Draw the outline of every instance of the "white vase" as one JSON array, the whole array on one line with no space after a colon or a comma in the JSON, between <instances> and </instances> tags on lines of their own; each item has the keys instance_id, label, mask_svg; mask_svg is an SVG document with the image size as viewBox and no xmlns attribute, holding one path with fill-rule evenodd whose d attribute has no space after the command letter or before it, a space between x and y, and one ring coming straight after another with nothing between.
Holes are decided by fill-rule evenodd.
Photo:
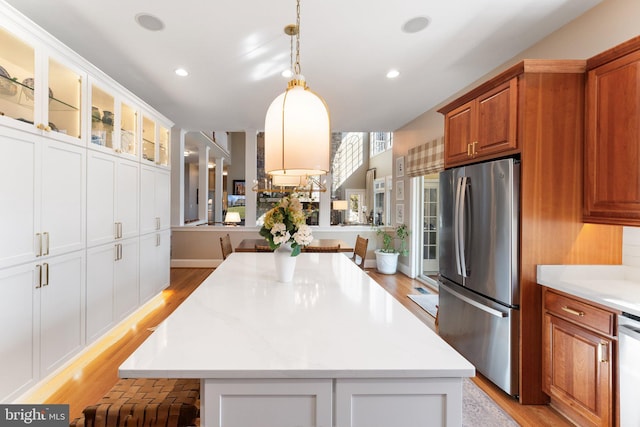
<instances>
[{"instance_id":1,"label":"white vase","mask_svg":"<svg viewBox=\"0 0 640 427\"><path fill-rule=\"evenodd\" d=\"M274 252L276 275L277 281L285 283L288 283L292 281L294 275L297 257L291 256L292 250L290 243L280 245Z\"/></svg>"}]
</instances>

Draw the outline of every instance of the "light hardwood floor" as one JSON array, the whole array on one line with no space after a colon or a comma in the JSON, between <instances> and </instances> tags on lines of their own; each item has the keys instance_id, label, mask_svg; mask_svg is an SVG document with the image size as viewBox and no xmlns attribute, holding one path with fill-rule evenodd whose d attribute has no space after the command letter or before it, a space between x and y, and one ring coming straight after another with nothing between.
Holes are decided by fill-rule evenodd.
<instances>
[{"instance_id":1,"label":"light hardwood floor","mask_svg":"<svg viewBox=\"0 0 640 427\"><path fill-rule=\"evenodd\" d=\"M51 385L45 385L42 390L36 391L35 396L42 395L49 396L36 403L70 403L70 419L80 417L83 408L97 402L117 381L117 371L119 366L152 332L153 328L171 313L211 273L211 269L180 268L171 270L171 285L163 293L164 303L140 320L110 346L104 348L97 356L90 354L77 360L71 367L59 375L53 390L46 390ZM472 379L481 388L522 426L572 426L552 409L547 406L539 406L521 405L481 376ZM380 274L373 270L367 270L369 275L429 327L434 328L434 318L417 306L406 295L419 293L416 288L425 286L420 282L409 278L401 274L391 275Z\"/></svg>"}]
</instances>

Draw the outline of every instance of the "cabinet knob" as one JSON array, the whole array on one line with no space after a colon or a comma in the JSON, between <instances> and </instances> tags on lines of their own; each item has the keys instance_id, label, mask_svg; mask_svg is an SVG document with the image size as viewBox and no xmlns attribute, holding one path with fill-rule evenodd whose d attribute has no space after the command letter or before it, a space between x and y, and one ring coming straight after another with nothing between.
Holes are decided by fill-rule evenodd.
<instances>
[{"instance_id":1,"label":"cabinet knob","mask_svg":"<svg viewBox=\"0 0 640 427\"><path fill-rule=\"evenodd\" d=\"M45 125L41 123L39 123L36 127L41 130L45 130Z\"/></svg>"}]
</instances>

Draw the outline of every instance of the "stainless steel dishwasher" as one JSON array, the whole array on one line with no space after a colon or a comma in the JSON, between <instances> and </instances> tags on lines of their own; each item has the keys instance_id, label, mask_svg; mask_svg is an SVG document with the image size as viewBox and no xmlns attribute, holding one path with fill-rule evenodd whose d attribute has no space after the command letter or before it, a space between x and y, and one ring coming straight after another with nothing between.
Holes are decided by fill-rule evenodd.
<instances>
[{"instance_id":1,"label":"stainless steel dishwasher","mask_svg":"<svg viewBox=\"0 0 640 427\"><path fill-rule=\"evenodd\" d=\"M618 376L620 395L619 393L620 407L620 427L636 427L640 426L640 406L637 399L637 393L640 388L640 317L626 313L622 313L618 318L618 330L619 352Z\"/></svg>"}]
</instances>

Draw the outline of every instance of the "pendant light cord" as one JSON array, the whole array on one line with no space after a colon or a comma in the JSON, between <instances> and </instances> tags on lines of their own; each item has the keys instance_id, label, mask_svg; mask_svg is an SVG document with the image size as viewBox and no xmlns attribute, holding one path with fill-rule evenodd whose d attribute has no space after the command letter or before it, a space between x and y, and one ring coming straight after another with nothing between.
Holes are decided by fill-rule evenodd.
<instances>
[{"instance_id":1,"label":"pendant light cord","mask_svg":"<svg viewBox=\"0 0 640 427\"><path fill-rule=\"evenodd\" d=\"M296 17L296 24L297 28L296 37L296 59L294 71L294 75L301 75L300 56L300 0L297 0Z\"/></svg>"}]
</instances>

